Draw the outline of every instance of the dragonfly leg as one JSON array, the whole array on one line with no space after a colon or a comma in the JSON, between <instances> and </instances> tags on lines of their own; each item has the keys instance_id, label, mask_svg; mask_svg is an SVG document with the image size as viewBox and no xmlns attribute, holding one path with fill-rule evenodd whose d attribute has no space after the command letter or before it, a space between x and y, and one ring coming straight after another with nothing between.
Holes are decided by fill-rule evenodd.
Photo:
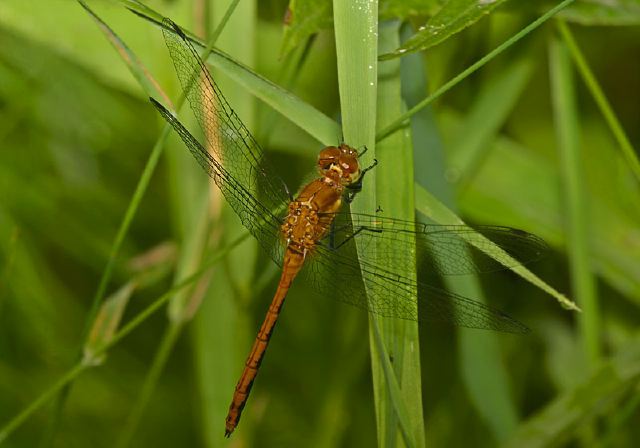
<instances>
[{"instance_id":1,"label":"dragonfly leg","mask_svg":"<svg viewBox=\"0 0 640 448\"><path fill-rule=\"evenodd\" d=\"M337 227L336 222L332 221L330 229L327 236L329 240L328 243L328 247L332 250L338 249L366 227L363 226L361 227L350 235L338 245L336 245L336 235L338 232L347 230L351 228L351 224L347 224Z\"/></svg>"},{"instance_id":2,"label":"dragonfly leg","mask_svg":"<svg viewBox=\"0 0 640 448\"><path fill-rule=\"evenodd\" d=\"M332 246L330 246L334 249L338 249L352 239L356 237L359 233L367 231L369 232L382 233L384 229L379 229L363 226L361 226L353 232L346 238L336 246L335 245L335 241L331 241Z\"/></svg>"},{"instance_id":3,"label":"dragonfly leg","mask_svg":"<svg viewBox=\"0 0 640 448\"><path fill-rule=\"evenodd\" d=\"M336 225L335 221L331 221L331 227L328 235L329 237L329 248L334 249L335 247L335 239L336 229Z\"/></svg>"},{"instance_id":4,"label":"dragonfly leg","mask_svg":"<svg viewBox=\"0 0 640 448\"><path fill-rule=\"evenodd\" d=\"M379 163L375 158L372 164L366 168L362 170L360 176L356 182L347 186L348 192L347 191L346 202L351 203L355 198L355 197L362 189L363 180L366 173L375 167ZM365 150L363 153L367 151L365 146Z\"/></svg>"}]
</instances>

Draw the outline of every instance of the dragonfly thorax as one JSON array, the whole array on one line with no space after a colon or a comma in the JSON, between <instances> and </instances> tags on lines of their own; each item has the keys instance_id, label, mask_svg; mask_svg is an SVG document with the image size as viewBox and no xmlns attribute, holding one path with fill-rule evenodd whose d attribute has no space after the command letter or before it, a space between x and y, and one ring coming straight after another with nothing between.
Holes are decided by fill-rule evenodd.
<instances>
[{"instance_id":1,"label":"dragonfly thorax","mask_svg":"<svg viewBox=\"0 0 640 448\"><path fill-rule=\"evenodd\" d=\"M326 147L320 151L317 164L320 175L330 179L341 185L349 185L357 181L360 176L360 171L357 151L353 148L343 143L337 147L333 146Z\"/></svg>"},{"instance_id":2,"label":"dragonfly thorax","mask_svg":"<svg viewBox=\"0 0 640 448\"><path fill-rule=\"evenodd\" d=\"M324 226L320 223L320 219L317 212L309 202L297 201L292 201L289 206L289 212L281 228L281 231L286 241L287 245L296 251L304 254L312 249L315 245L317 240L324 232Z\"/></svg>"}]
</instances>

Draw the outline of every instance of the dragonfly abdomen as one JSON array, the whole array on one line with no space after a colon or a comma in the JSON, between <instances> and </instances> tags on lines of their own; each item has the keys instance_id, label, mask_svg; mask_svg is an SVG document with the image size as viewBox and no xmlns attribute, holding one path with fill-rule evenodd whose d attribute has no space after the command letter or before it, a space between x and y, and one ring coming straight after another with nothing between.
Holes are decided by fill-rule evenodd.
<instances>
[{"instance_id":1,"label":"dragonfly abdomen","mask_svg":"<svg viewBox=\"0 0 640 448\"><path fill-rule=\"evenodd\" d=\"M294 279L302 267L304 260L304 254L287 248L285 255L281 277L276 292L248 357L242 374L237 384L226 420L225 436L229 436L235 429L240 419L241 414L249 395L272 334L285 298Z\"/></svg>"}]
</instances>

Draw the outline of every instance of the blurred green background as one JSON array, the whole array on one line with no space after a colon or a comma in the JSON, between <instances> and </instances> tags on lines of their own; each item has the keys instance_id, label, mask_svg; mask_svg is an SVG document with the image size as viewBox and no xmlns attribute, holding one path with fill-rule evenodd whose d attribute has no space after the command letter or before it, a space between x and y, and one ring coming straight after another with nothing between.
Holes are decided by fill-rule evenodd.
<instances>
[{"instance_id":1,"label":"blurred green background","mask_svg":"<svg viewBox=\"0 0 640 448\"><path fill-rule=\"evenodd\" d=\"M640 442L640 309L640 182L633 155L620 148L640 145L640 2L578 1L539 28L446 94L412 121L413 138L429 148L415 147L416 179L427 176L426 187L470 223L514 226L541 236L552 247L547 257L529 268L584 309L580 315L562 309L550 296L509 271L479 277L483 297L533 329L525 337L420 325L420 350L425 436L427 446L637 446ZM143 89L93 19L77 2L4 0L0 4L0 428L13 419L75 364L90 309L124 215L163 125ZM9 447L162 446L394 446L394 442L377 441L366 313L330 300L318 300L302 281L292 289L238 430L228 442L223 437L223 422L238 374L279 279L277 269L249 239L228 253L194 288L180 291L168 308L153 315L108 351L100 366L80 374L63 406L59 398L47 401L0 445ZM123 306L125 323L242 232L176 136L171 134L123 242L104 292ZM283 24L288 1L241 1L217 43L228 54L337 121L340 113L330 1L294 1L287 28ZM441 43L403 59L403 83L423 89L405 94L407 103L423 98L559 2L511 2L458 27L441 26L450 36ZM291 186L308 177L321 143L222 74L215 74L224 92ZM140 60L174 103L179 96L178 84L159 29L122 7L129 1L93 1L88 3ZM210 0L149 0L146 4L201 36L210 35L229 4ZM403 19L406 35L464 1L381 2L381 20ZM574 58L571 35L616 115L611 120L627 133L616 139ZM150 401L141 407L140 393Z\"/></svg>"}]
</instances>

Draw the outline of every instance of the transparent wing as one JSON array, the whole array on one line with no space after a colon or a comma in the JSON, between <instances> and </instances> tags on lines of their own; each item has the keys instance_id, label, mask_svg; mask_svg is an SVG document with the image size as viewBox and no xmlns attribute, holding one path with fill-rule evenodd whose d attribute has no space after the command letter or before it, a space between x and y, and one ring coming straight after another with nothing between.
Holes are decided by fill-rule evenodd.
<instances>
[{"instance_id":1,"label":"transparent wing","mask_svg":"<svg viewBox=\"0 0 640 448\"><path fill-rule=\"evenodd\" d=\"M280 226L283 218L276 215L259 201L225 169L223 165L210 155L191 133L165 108L151 97L152 102L166 121L173 127L198 162L221 190L226 200L230 203L244 225L259 242L263 248L277 264L281 265L283 257L283 249L280 240Z\"/></svg>"},{"instance_id":2,"label":"transparent wing","mask_svg":"<svg viewBox=\"0 0 640 448\"><path fill-rule=\"evenodd\" d=\"M192 44L176 24L168 19L163 19L163 34L185 95L204 135L206 145L202 145L176 118L156 101L151 100L167 121L174 127L198 162L220 187L226 199L245 225L278 264L282 263L282 248L279 242L279 226L290 200L288 188L271 167L261 148L228 103Z\"/></svg>"},{"instance_id":3,"label":"transparent wing","mask_svg":"<svg viewBox=\"0 0 640 448\"><path fill-rule=\"evenodd\" d=\"M327 238L319 243L303 271L319 292L378 314L406 319L453 323L462 326L512 332L525 332L526 327L503 313L467 298L430 286L405 275L416 267L411 264L417 257L436 272L446 274L492 271L508 267L489 258L476 257L476 245L489 244L481 235L489 237L508 254L520 259L516 264L537 259L546 246L542 241L532 235L509 228L421 225L411 222L376 216L342 213L335 216L333 230ZM286 187L267 162L260 147L229 105L188 39L172 21L165 19L164 36L185 94L205 136L206 146L201 145L177 119L158 102L151 100L167 121L174 127L196 159L217 184L243 223L280 266L284 252L280 240L280 227L290 196ZM364 253L359 264L355 247L356 240ZM421 256L424 251L438 256L431 258Z\"/></svg>"},{"instance_id":4,"label":"transparent wing","mask_svg":"<svg viewBox=\"0 0 640 448\"><path fill-rule=\"evenodd\" d=\"M548 249L546 243L537 236L518 229L499 226L478 226L425 224L372 215L349 213L335 214L333 240L325 242L338 248L344 241L354 238L358 239L360 247L366 247L376 242L385 242L387 247L392 247L393 251L384 255L383 261L391 271L396 266L402 266L402 259L406 254L417 253L421 258L421 266L433 272L443 275L453 275L494 272L529 263L540 259ZM494 251L496 246L507 254L502 263L486 255L484 251Z\"/></svg>"},{"instance_id":5,"label":"transparent wing","mask_svg":"<svg viewBox=\"0 0 640 448\"><path fill-rule=\"evenodd\" d=\"M466 226L449 226L427 225L377 216L353 214L353 224L349 220L349 214L341 213L336 215L332 232L317 246L304 271L309 281L323 294L379 315L411 320L445 323L467 327L515 333L523 333L529 331L526 326L502 312L463 296L437 288L410 277L409 273L415 271L414 258L421 267L432 268L440 274L456 274L506 269L504 265L494 261L479 262L471 252L477 249L468 242L478 231ZM539 258L546 245L540 240L527 233L504 227L479 227L484 235L498 237L496 243L510 254L524 256L527 262ZM433 261L425 252L436 253L446 259L442 262ZM360 263L357 261L356 240L361 251ZM511 241L508 235L514 236L515 241Z\"/></svg>"},{"instance_id":6,"label":"transparent wing","mask_svg":"<svg viewBox=\"0 0 640 448\"><path fill-rule=\"evenodd\" d=\"M208 150L216 159L222 163L231 175L240 182L253 194L260 193L262 202L271 210L287 204L291 199L287 187L264 156L263 150L231 107L193 46L177 25L168 19L164 19L163 34L181 84L193 112L205 136Z\"/></svg>"}]
</instances>

